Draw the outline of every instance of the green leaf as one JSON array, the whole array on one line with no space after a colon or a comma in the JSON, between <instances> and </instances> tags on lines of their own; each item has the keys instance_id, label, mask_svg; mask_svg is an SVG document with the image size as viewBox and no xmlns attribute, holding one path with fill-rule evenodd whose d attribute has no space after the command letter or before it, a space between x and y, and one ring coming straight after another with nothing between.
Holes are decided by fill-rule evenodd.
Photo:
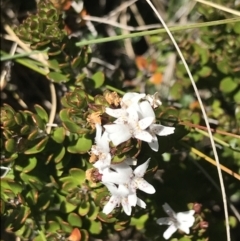
<instances>
[{"instance_id":1,"label":"green leaf","mask_svg":"<svg viewBox=\"0 0 240 241\"><path fill-rule=\"evenodd\" d=\"M15 139L10 139L5 142L5 147L6 151L10 152L11 153L16 152L17 148L17 144Z\"/></svg>"},{"instance_id":2,"label":"green leaf","mask_svg":"<svg viewBox=\"0 0 240 241\"><path fill-rule=\"evenodd\" d=\"M90 205L90 209L88 214L88 218L91 220L95 220L97 218L99 211L100 207L99 209L99 206L96 206L94 202L91 202Z\"/></svg>"},{"instance_id":3,"label":"green leaf","mask_svg":"<svg viewBox=\"0 0 240 241\"><path fill-rule=\"evenodd\" d=\"M25 151L24 153L28 155L29 154L35 154L40 152L43 151L48 141L49 137L46 137L44 138L38 142L32 147Z\"/></svg>"},{"instance_id":4,"label":"green leaf","mask_svg":"<svg viewBox=\"0 0 240 241\"><path fill-rule=\"evenodd\" d=\"M39 117L46 123L48 123L48 121L49 121L47 112L39 105L35 104L34 107Z\"/></svg>"},{"instance_id":5,"label":"green leaf","mask_svg":"<svg viewBox=\"0 0 240 241\"><path fill-rule=\"evenodd\" d=\"M17 183L13 180L9 178L8 178L4 177L6 178L1 178L1 188L6 189L10 189L16 196L19 193L21 193L23 188L19 183Z\"/></svg>"},{"instance_id":6,"label":"green leaf","mask_svg":"<svg viewBox=\"0 0 240 241\"><path fill-rule=\"evenodd\" d=\"M31 129L29 125L26 125L22 127L20 131L21 134L24 135L28 134Z\"/></svg>"},{"instance_id":7,"label":"green leaf","mask_svg":"<svg viewBox=\"0 0 240 241\"><path fill-rule=\"evenodd\" d=\"M240 91L239 91L233 96L235 97L233 97L236 103L239 104L240 104Z\"/></svg>"},{"instance_id":8,"label":"green leaf","mask_svg":"<svg viewBox=\"0 0 240 241\"><path fill-rule=\"evenodd\" d=\"M94 82L94 87L97 88L101 87L103 84L105 80L105 78L104 73L99 71L100 72L96 72L94 75L93 74L91 78Z\"/></svg>"},{"instance_id":9,"label":"green leaf","mask_svg":"<svg viewBox=\"0 0 240 241\"><path fill-rule=\"evenodd\" d=\"M51 136L54 141L60 144L64 141L66 132L64 128L62 127L56 127L53 131L53 132Z\"/></svg>"},{"instance_id":10,"label":"green leaf","mask_svg":"<svg viewBox=\"0 0 240 241\"><path fill-rule=\"evenodd\" d=\"M53 156L55 163L59 163L63 158L65 156L66 150L64 146L63 145L61 149L60 147L57 151L54 152L54 158Z\"/></svg>"},{"instance_id":11,"label":"green leaf","mask_svg":"<svg viewBox=\"0 0 240 241\"><path fill-rule=\"evenodd\" d=\"M34 130L28 135L27 139L31 141L37 138L39 134L39 130L37 129Z\"/></svg>"},{"instance_id":12,"label":"green leaf","mask_svg":"<svg viewBox=\"0 0 240 241\"><path fill-rule=\"evenodd\" d=\"M82 226L82 221L80 216L75 213L70 213L67 218L68 223L72 226L74 227L78 227L81 228Z\"/></svg>"},{"instance_id":13,"label":"green leaf","mask_svg":"<svg viewBox=\"0 0 240 241\"><path fill-rule=\"evenodd\" d=\"M84 136L82 136L78 138L78 140L73 143L69 144L68 148L66 149L71 153L77 153L82 154L86 153L90 150L92 145L92 140L90 139L88 139Z\"/></svg>"},{"instance_id":14,"label":"green leaf","mask_svg":"<svg viewBox=\"0 0 240 241\"><path fill-rule=\"evenodd\" d=\"M100 234L102 230L102 227L101 222L97 221L93 221L95 220L91 221L90 222L89 232L93 234Z\"/></svg>"},{"instance_id":15,"label":"green leaf","mask_svg":"<svg viewBox=\"0 0 240 241\"><path fill-rule=\"evenodd\" d=\"M44 185L42 182L39 178L39 177L32 175L31 176L28 172L27 174L22 172L21 174L20 172L20 176L23 181L25 184L29 184L32 188L37 188L35 189L41 190Z\"/></svg>"},{"instance_id":16,"label":"green leaf","mask_svg":"<svg viewBox=\"0 0 240 241\"><path fill-rule=\"evenodd\" d=\"M37 158L35 157L31 157L29 158L28 159L28 165L25 167L24 167L22 171L25 173L27 173L31 171L36 167L37 163Z\"/></svg>"},{"instance_id":17,"label":"green leaf","mask_svg":"<svg viewBox=\"0 0 240 241\"><path fill-rule=\"evenodd\" d=\"M51 72L47 74L47 78L57 83L61 83L64 82L64 83L68 81L69 81L69 77L66 77L68 76L62 74L58 72Z\"/></svg>"},{"instance_id":18,"label":"green leaf","mask_svg":"<svg viewBox=\"0 0 240 241\"><path fill-rule=\"evenodd\" d=\"M15 122L19 125L21 125L23 120L22 119L22 115L20 113L16 113L14 116Z\"/></svg>"},{"instance_id":19,"label":"green leaf","mask_svg":"<svg viewBox=\"0 0 240 241\"><path fill-rule=\"evenodd\" d=\"M106 223L112 223L116 222L117 219L116 218L112 216L113 217L110 217L107 215L101 212L98 214L98 219L103 222Z\"/></svg>"},{"instance_id":20,"label":"green leaf","mask_svg":"<svg viewBox=\"0 0 240 241\"><path fill-rule=\"evenodd\" d=\"M41 130L45 130L45 123L44 122L38 115L34 114L31 116L34 122Z\"/></svg>"},{"instance_id":21,"label":"green leaf","mask_svg":"<svg viewBox=\"0 0 240 241\"><path fill-rule=\"evenodd\" d=\"M47 229L48 231L53 233L54 232L55 232L60 229L60 224L58 222L51 220L47 222Z\"/></svg>"},{"instance_id":22,"label":"green leaf","mask_svg":"<svg viewBox=\"0 0 240 241\"><path fill-rule=\"evenodd\" d=\"M82 169L73 168L71 169L69 170L71 171L69 171L71 175L74 180L77 180L77 183L81 185L81 184L85 182L85 171L81 170Z\"/></svg>"},{"instance_id":23,"label":"green leaf","mask_svg":"<svg viewBox=\"0 0 240 241\"><path fill-rule=\"evenodd\" d=\"M238 84L230 77L227 77L223 79L222 80L220 83L220 90L225 93L229 93L233 91L237 88Z\"/></svg>"},{"instance_id":24,"label":"green leaf","mask_svg":"<svg viewBox=\"0 0 240 241\"><path fill-rule=\"evenodd\" d=\"M53 194L52 196L50 192L44 192L40 194L38 200L37 205L39 209L39 211L43 211L47 209L51 203L51 202L53 198Z\"/></svg>"},{"instance_id":25,"label":"green leaf","mask_svg":"<svg viewBox=\"0 0 240 241\"><path fill-rule=\"evenodd\" d=\"M77 186L76 182L72 179L69 181L64 182L62 186L62 190L66 192L66 193L70 192L76 188Z\"/></svg>"},{"instance_id":26,"label":"green leaf","mask_svg":"<svg viewBox=\"0 0 240 241\"><path fill-rule=\"evenodd\" d=\"M58 196L60 200L60 204L61 202L60 207L60 211L65 213L69 213L76 209L77 206L72 204L68 202L67 201L65 196L59 195Z\"/></svg>"},{"instance_id":27,"label":"green leaf","mask_svg":"<svg viewBox=\"0 0 240 241\"><path fill-rule=\"evenodd\" d=\"M212 72L211 68L207 66L203 66L198 73L199 76L204 77L208 77Z\"/></svg>"},{"instance_id":28,"label":"green leaf","mask_svg":"<svg viewBox=\"0 0 240 241\"><path fill-rule=\"evenodd\" d=\"M69 223L62 221L60 222L61 228L62 230L67 233L71 233L72 229L71 225Z\"/></svg>"},{"instance_id":29,"label":"green leaf","mask_svg":"<svg viewBox=\"0 0 240 241\"><path fill-rule=\"evenodd\" d=\"M68 111L65 109L64 109L60 111L60 117L63 122L63 124L67 130L68 130L73 133L81 133L81 127L73 122L69 117L68 115Z\"/></svg>"},{"instance_id":30,"label":"green leaf","mask_svg":"<svg viewBox=\"0 0 240 241\"><path fill-rule=\"evenodd\" d=\"M144 228L145 223L148 219L149 217L149 213L148 215L147 213L143 215L139 218L132 217L131 220L131 225L135 226L138 230L140 230Z\"/></svg>"},{"instance_id":31,"label":"green leaf","mask_svg":"<svg viewBox=\"0 0 240 241\"><path fill-rule=\"evenodd\" d=\"M90 209L90 205L89 201L83 200L81 203L81 204L78 210L79 215L83 216L87 215Z\"/></svg>"},{"instance_id":32,"label":"green leaf","mask_svg":"<svg viewBox=\"0 0 240 241\"><path fill-rule=\"evenodd\" d=\"M236 22L238 23L235 23L233 28L235 32L235 33L240 34L240 22Z\"/></svg>"}]
</instances>

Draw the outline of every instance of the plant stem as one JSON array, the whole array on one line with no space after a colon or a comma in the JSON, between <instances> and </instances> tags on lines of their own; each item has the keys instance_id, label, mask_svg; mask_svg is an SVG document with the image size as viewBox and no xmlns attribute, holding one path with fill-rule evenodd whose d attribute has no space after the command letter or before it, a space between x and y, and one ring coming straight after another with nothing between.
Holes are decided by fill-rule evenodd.
<instances>
[{"instance_id":1,"label":"plant stem","mask_svg":"<svg viewBox=\"0 0 240 241\"><path fill-rule=\"evenodd\" d=\"M145 31L134 33L123 35L115 36L104 38L95 39L91 40L87 40L76 43L76 46L81 46L94 44L107 42L121 40L128 38L141 37L147 35L153 35L163 33L164 33L167 31L163 28L154 30L146 31ZM191 29L206 27L211 26L215 26L229 23L238 22L240 21L240 18L238 17L236 18L232 18L223 20L213 21L202 23L188 24L184 26L175 26L169 27L169 30L172 32L181 31Z\"/></svg>"}]
</instances>

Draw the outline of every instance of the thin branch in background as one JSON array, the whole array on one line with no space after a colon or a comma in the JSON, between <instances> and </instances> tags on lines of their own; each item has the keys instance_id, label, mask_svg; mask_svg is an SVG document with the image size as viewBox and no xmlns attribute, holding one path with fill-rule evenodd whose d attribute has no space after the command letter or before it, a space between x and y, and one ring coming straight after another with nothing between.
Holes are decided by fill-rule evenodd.
<instances>
[{"instance_id":1,"label":"thin branch in background","mask_svg":"<svg viewBox=\"0 0 240 241\"><path fill-rule=\"evenodd\" d=\"M227 206L227 202L225 188L222 174L218 155L213 137L208 120L208 118L203 104L196 85L190 70L182 53L172 34L167 26L165 22L157 11L153 4L152 4L150 0L146 0L147 2L154 12L158 17L160 21L163 25L167 32L181 59L190 79L197 98L206 124L210 140L214 155L214 157L216 161L219 178L222 195L223 201L224 210L226 226L226 230L227 240L230 241L231 239L230 233L229 218Z\"/></svg>"},{"instance_id":2,"label":"thin branch in background","mask_svg":"<svg viewBox=\"0 0 240 241\"><path fill-rule=\"evenodd\" d=\"M126 24L119 23L115 21L111 20L107 18L98 17L94 16L87 15L81 18L84 19L82 20L96 22L100 24L105 24L116 27L120 28L124 30L131 31L142 31L152 29L156 29L162 27L162 25L158 24L154 24L142 26L137 27L129 26Z\"/></svg>"},{"instance_id":3,"label":"thin branch in background","mask_svg":"<svg viewBox=\"0 0 240 241\"><path fill-rule=\"evenodd\" d=\"M92 57L90 63L96 63L105 67L113 71L116 70L116 66L112 65L113 64L108 63L105 61L95 57Z\"/></svg>"},{"instance_id":4,"label":"thin branch in background","mask_svg":"<svg viewBox=\"0 0 240 241\"><path fill-rule=\"evenodd\" d=\"M221 189L220 188L214 180L200 164L196 161L192 159L190 159L193 163L193 164L199 168L199 169L212 184L216 189L219 193L221 193ZM229 206L235 216L238 220L239 223L240 221L240 214L233 204L232 204L231 200L227 199L228 203Z\"/></svg>"},{"instance_id":5,"label":"thin branch in background","mask_svg":"<svg viewBox=\"0 0 240 241\"><path fill-rule=\"evenodd\" d=\"M54 121L56 114L57 105L57 101L56 90L54 85L51 80L50 82L49 80L49 85L51 96L51 106L49 118L49 123L52 124ZM4 28L5 30L18 45L27 52L32 52L32 51L26 44L21 41L10 27L11 26L5 25ZM38 61L42 63L44 63L42 64L47 67L43 68L45 69L45 74L46 76L49 72L48 63L43 53L40 53L36 56L38 56ZM51 131L51 124L50 126L47 126L46 131L48 135ZM26 107L27 108L25 103L19 99L18 100L25 109ZM18 97L17 95L16 98ZM24 106L25 104L25 107Z\"/></svg>"},{"instance_id":6,"label":"thin branch in background","mask_svg":"<svg viewBox=\"0 0 240 241\"><path fill-rule=\"evenodd\" d=\"M185 143L182 142L181 144L190 150L190 152L191 152L202 158L208 162L215 166L217 166L216 161L211 158L198 150L195 148L190 146ZM239 180L240 182L240 175L236 173L224 166L225 165L220 164L220 166L221 170L227 173L233 177Z\"/></svg>"},{"instance_id":7,"label":"thin branch in background","mask_svg":"<svg viewBox=\"0 0 240 241\"><path fill-rule=\"evenodd\" d=\"M230 133L225 131L211 128L210 130L214 133L215 132L219 134L224 135L230 136L240 139L240 135L234 134L235 133ZM192 123L188 122L180 122L179 124L195 128L203 130L207 130L207 127Z\"/></svg>"},{"instance_id":8,"label":"thin branch in background","mask_svg":"<svg viewBox=\"0 0 240 241\"><path fill-rule=\"evenodd\" d=\"M240 12L236 10L231 9L221 5L211 2L203 0L194 0L194 1L207 5L220 10L230 13L237 16L240 16Z\"/></svg>"},{"instance_id":9,"label":"thin branch in background","mask_svg":"<svg viewBox=\"0 0 240 241\"><path fill-rule=\"evenodd\" d=\"M50 112L49 119L48 123L51 124L48 126L47 126L46 130L47 134L50 134L52 126L51 125L52 124L54 123L55 115L56 117L57 101L56 90L54 85L53 82L49 81L49 85L51 96L51 108Z\"/></svg>"},{"instance_id":10,"label":"thin branch in background","mask_svg":"<svg viewBox=\"0 0 240 241\"><path fill-rule=\"evenodd\" d=\"M10 27L11 26L5 25L4 27L5 31L9 34L14 42L15 42L23 49L27 52L32 52L32 51L26 44L21 41ZM42 53L38 53L40 54L37 54L37 58L40 63L41 61L44 65L48 66L48 62L47 61ZM47 67L45 69L46 73L46 75L49 71Z\"/></svg>"},{"instance_id":11,"label":"thin branch in background","mask_svg":"<svg viewBox=\"0 0 240 241\"><path fill-rule=\"evenodd\" d=\"M136 4L134 4L129 7L135 19L139 26L143 26L145 25L145 21L144 20L139 12L137 7ZM146 35L144 37L147 44L150 46L150 36ZM161 26L157 28L163 27ZM144 29L143 30L144 32Z\"/></svg>"},{"instance_id":12,"label":"thin branch in background","mask_svg":"<svg viewBox=\"0 0 240 241\"><path fill-rule=\"evenodd\" d=\"M9 61L6 61L4 64L3 70L2 70L0 78L0 90L3 90L5 87L7 83L10 79L11 67L11 63L13 62ZM15 41L12 45L10 52L10 54L12 57L15 53L17 48L17 44Z\"/></svg>"},{"instance_id":13,"label":"thin branch in background","mask_svg":"<svg viewBox=\"0 0 240 241\"><path fill-rule=\"evenodd\" d=\"M97 39L80 41L81 42L76 43L76 46L80 47L81 46L89 45L93 44L109 42L114 41L122 40L126 38L141 37L145 36L146 35L154 35L162 33L166 33L166 32L165 28L160 28L162 29L151 30L134 33L129 34L125 35L121 35L110 37L101 38ZM222 20L212 21L207 22L190 24L180 25L175 25L168 28L173 32L187 30L205 27L211 26L215 26L229 23L240 22L240 17L235 17L237 18L231 18Z\"/></svg>"},{"instance_id":14,"label":"thin branch in background","mask_svg":"<svg viewBox=\"0 0 240 241\"><path fill-rule=\"evenodd\" d=\"M135 59L135 55L134 50L132 44L132 40L130 39L125 39L124 42L125 50L128 57L132 59ZM127 14L125 9L120 16L120 21L122 25L127 25ZM129 34L129 30L125 29L122 29L122 34Z\"/></svg>"},{"instance_id":15,"label":"thin branch in background","mask_svg":"<svg viewBox=\"0 0 240 241\"><path fill-rule=\"evenodd\" d=\"M0 177L0 178L4 178L9 172L11 169L11 163L6 167L4 166L0 166L0 169L4 170L4 172Z\"/></svg>"},{"instance_id":16,"label":"thin branch in background","mask_svg":"<svg viewBox=\"0 0 240 241\"><path fill-rule=\"evenodd\" d=\"M122 3L119 7L116 8L112 11L106 16L103 17L108 19L112 17L120 12L121 12L125 9L132 5L139 0L130 0L132 1L127 1Z\"/></svg>"}]
</instances>

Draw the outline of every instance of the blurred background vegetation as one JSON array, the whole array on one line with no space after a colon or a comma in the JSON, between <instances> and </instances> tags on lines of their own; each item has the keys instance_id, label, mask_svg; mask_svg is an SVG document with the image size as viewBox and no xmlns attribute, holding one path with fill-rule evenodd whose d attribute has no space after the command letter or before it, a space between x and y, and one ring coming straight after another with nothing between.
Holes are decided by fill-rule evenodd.
<instances>
[{"instance_id":1,"label":"blurred background vegetation","mask_svg":"<svg viewBox=\"0 0 240 241\"><path fill-rule=\"evenodd\" d=\"M5 241L20 238L20 240L68 240L72 241L97 240L163 240L162 234L166 227L157 226L156 219L165 216L161 205L167 201L175 211L184 211L199 202L202 206L190 236L176 234L172 240L190 241L195 240L201 241L205 240L226 241L224 214L216 167L204 160L213 158L212 150L199 105L186 72L169 38L165 33L128 38L122 40L77 47L76 43L85 41L161 28L159 21L145 1L103 0L51 0L47 1L1 0L1 167L1 197L1 239ZM168 25L180 27L173 34L182 51L193 75L205 107L214 136L221 164L227 169L223 174L228 202L232 241L240 240L240 187L239 182L240 162L240 20L232 14L190 0L151 0ZM151 197L141 193L147 203L147 210L136 209L131 219L118 212L107 218L101 213L102 201L106 196L106 191L99 183L96 187L85 181L85 171L90 167L88 153L94 140L95 134L87 120L88 115L95 111L104 112L102 107L107 106L102 94L107 90L143 92L150 94L159 93L163 106L158 111L158 119L164 124L178 124L178 132L173 137L159 138L160 148L159 153L151 153L147 146L143 145L138 160L143 163L150 155L152 160L148 177L157 190L155 195ZM240 11L240 0L219 0L214 2L229 8ZM217 21L211 26L181 30L181 26L204 22ZM219 20L227 22L219 25ZM56 123L53 127L46 123ZM30 51L37 51L28 56Z\"/></svg>"}]
</instances>

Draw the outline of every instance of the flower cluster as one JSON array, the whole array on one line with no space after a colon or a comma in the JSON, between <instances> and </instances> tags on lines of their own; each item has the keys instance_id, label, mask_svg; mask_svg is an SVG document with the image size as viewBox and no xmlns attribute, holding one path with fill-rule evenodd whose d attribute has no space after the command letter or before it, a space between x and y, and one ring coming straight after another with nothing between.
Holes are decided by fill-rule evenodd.
<instances>
[{"instance_id":1,"label":"flower cluster","mask_svg":"<svg viewBox=\"0 0 240 241\"><path fill-rule=\"evenodd\" d=\"M134 159L128 158L124 162L117 164L111 164L112 156L110 152L110 141L116 146L132 138L136 138L140 140L148 142L150 146L154 151L158 151L158 140L156 135L168 135L174 133L174 127L166 127L155 123L156 119L154 111L154 108L158 107L161 103L156 94L152 96L144 94L132 93L126 93L121 100L119 97L118 100L115 104L120 105L121 108L116 109L106 108L106 113L111 116L117 118L113 124L104 125L105 130L103 133L103 127L97 121L95 125L96 129L95 145L92 146L91 151L91 156L90 160L94 163L93 166L98 169L99 176L101 177L101 181L108 189L111 194L110 199L103 209L104 213L108 214L117 206L121 204L127 216L131 214L132 207L139 206L145 209L146 203L137 197L137 188L152 195L155 191L153 186L143 179L144 174L147 170L150 158L144 163L133 170L131 167L134 163ZM110 103L113 103L112 99Z\"/></svg>"},{"instance_id":2,"label":"flower cluster","mask_svg":"<svg viewBox=\"0 0 240 241\"><path fill-rule=\"evenodd\" d=\"M117 118L114 122L114 124L110 124L104 125L105 131L109 134L109 138L115 146L116 146L130 139L131 138L135 138L144 141L148 143L152 150L158 151L159 147L158 140L156 135L163 136L169 135L174 133L175 127L167 127L156 123L156 117L153 108L157 107L162 104L157 98L156 94L152 96L150 95L134 93L126 93L123 97L120 103L121 108L116 109L106 108L106 113L111 116Z\"/></svg>"},{"instance_id":3,"label":"flower cluster","mask_svg":"<svg viewBox=\"0 0 240 241\"><path fill-rule=\"evenodd\" d=\"M95 139L96 145L92 146L91 153L97 157L97 161L92 165L99 170L98 171L101 175L101 180L103 184L107 187L110 192L112 196L102 211L106 214L109 214L115 207L121 204L124 210L127 215L131 215L132 207L139 206L145 209L146 205L145 202L138 198L136 193L137 189L139 189L147 193L152 194L156 191L153 186L143 179L144 174L148 167L150 159L149 158L146 162L132 170L131 166L135 164L134 159L128 158L123 162L118 164L111 164L111 157L109 145L109 141L107 132L102 133L102 127L98 124L96 124L96 137Z\"/></svg>"},{"instance_id":4,"label":"flower cluster","mask_svg":"<svg viewBox=\"0 0 240 241\"><path fill-rule=\"evenodd\" d=\"M99 122L95 122L96 131L95 144L91 149L91 156L90 161L98 172L93 172L94 180L101 181L107 188L111 195L108 201L103 208L103 213L108 214L112 212L114 208L121 205L124 211L127 215L131 215L133 207L137 205L142 208L146 208L146 203L136 196L138 189L149 194L155 193L155 188L143 178L150 162L150 158L142 164L132 169L132 166L136 165L136 159L130 158L126 158L123 162L116 164L112 164L112 158L110 141L115 147L131 138L147 142L153 151L158 151L159 147L157 136L165 136L174 133L175 127L167 127L156 123L156 117L154 112L154 108L158 107L161 103L156 94L152 96L150 95L134 93L126 93L121 100L119 97L115 102L113 101L116 96L109 94L107 99L112 105L121 108L106 108L105 112L110 116L116 118L112 124L106 124L101 126ZM158 225L166 224L171 225L164 234L164 238L168 239L178 228L189 234L189 228L194 224L193 210L188 212L175 214L168 204L164 204L164 209L169 216L168 218L161 218L157 220Z\"/></svg>"}]
</instances>

